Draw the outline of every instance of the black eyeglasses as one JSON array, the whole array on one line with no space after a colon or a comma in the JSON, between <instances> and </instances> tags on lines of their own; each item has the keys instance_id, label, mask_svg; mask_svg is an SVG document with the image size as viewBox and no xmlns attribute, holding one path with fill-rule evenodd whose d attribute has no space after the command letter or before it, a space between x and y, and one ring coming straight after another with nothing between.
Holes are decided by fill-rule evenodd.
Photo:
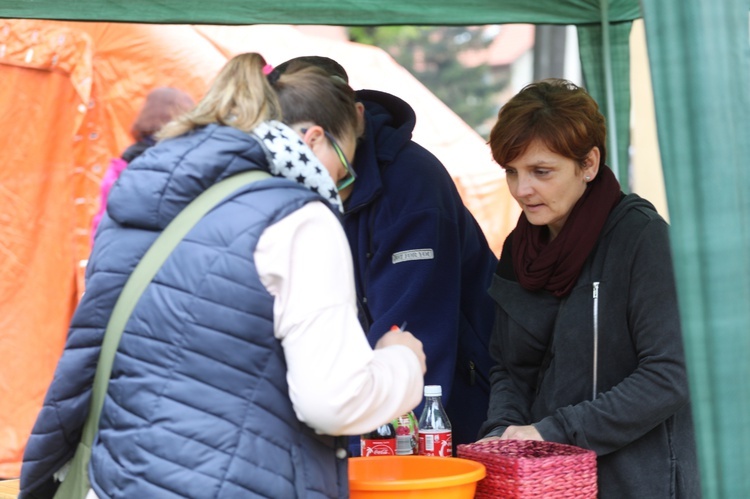
<instances>
[{"instance_id":1,"label":"black eyeglasses","mask_svg":"<svg viewBox=\"0 0 750 499\"><path fill-rule=\"evenodd\" d=\"M357 176L352 166L346 157L343 151L333 136L328 132L324 130L324 133L326 137L330 142L334 150L338 156L347 173L346 177L338 182L336 186L338 191L340 191L351 185L356 180ZM304 128L300 130L303 134L307 132L308 129Z\"/></svg>"}]
</instances>

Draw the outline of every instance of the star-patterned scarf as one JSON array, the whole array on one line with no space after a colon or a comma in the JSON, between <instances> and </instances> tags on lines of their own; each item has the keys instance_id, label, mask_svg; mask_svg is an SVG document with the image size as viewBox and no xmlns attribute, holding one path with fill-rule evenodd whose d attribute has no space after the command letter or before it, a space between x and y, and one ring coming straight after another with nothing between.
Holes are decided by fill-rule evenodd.
<instances>
[{"instance_id":1,"label":"star-patterned scarf","mask_svg":"<svg viewBox=\"0 0 750 499\"><path fill-rule=\"evenodd\" d=\"M269 166L271 174L291 180L303 185L310 190L319 194L343 213L343 205L335 184L329 173L317 158L312 151L290 127L278 121L268 121L260 124L251 132L263 143L270 153L272 160Z\"/></svg>"}]
</instances>

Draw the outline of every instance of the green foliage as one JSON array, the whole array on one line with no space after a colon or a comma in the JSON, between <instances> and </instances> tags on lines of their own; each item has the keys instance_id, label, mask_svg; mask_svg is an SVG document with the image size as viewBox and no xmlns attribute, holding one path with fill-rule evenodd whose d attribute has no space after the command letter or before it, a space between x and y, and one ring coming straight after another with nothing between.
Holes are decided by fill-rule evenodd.
<instances>
[{"instance_id":1,"label":"green foliage","mask_svg":"<svg viewBox=\"0 0 750 499\"><path fill-rule=\"evenodd\" d=\"M485 122L496 115L497 109L493 97L505 82L498 82L488 66L484 64L473 67L464 66L460 61L460 54L468 51L485 49L491 41L483 36L483 29L476 27L365 26L349 28L350 40L361 43L378 46L387 52L474 129L483 134Z\"/></svg>"},{"instance_id":2,"label":"green foliage","mask_svg":"<svg viewBox=\"0 0 750 499\"><path fill-rule=\"evenodd\" d=\"M385 49L385 47L397 46L405 41L417 39L422 28L414 26L357 26L348 28L350 40L360 43L377 46Z\"/></svg>"}]
</instances>

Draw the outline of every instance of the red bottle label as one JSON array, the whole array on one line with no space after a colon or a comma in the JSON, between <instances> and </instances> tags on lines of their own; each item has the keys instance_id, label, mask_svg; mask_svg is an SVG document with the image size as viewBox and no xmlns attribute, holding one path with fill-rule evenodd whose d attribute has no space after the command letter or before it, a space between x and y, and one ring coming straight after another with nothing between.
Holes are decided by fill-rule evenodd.
<instances>
[{"instance_id":1,"label":"red bottle label","mask_svg":"<svg viewBox=\"0 0 750 499\"><path fill-rule=\"evenodd\" d=\"M428 456L452 457L452 432L449 430L424 430L420 429L419 434L419 455Z\"/></svg>"},{"instance_id":2,"label":"red bottle label","mask_svg":"<svg viewBox=\"0 0 750 499\"><path fill-rule=\"evenodd\" d=\"M361 439L361 453L362 457L384 455L396 455L396 438L390 439Z\"/></svg>"}]
</instances>

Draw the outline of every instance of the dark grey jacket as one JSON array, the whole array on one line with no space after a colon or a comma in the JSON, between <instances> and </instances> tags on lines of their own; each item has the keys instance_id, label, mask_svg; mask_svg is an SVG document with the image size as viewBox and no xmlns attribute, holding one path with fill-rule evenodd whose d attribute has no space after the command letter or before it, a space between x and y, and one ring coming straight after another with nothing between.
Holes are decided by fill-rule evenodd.
<instances>
[{"instance_id":1,"label":"dark grey jacket","mask_svg":"<svg viewBox=\"0 0 750 499\"><path fill-rule=\"evenodd\" d=\"M545 440L575 445L593 450L598 454L599 496L605 498L643 498L700 497L700 490L687 376L668 235L668 226L649 202L630 194L615 207L571 294L561 300L546 291L528 292L512 279L495 276L489 292L496 301L496 322L490 350L497 363L491 373L492 388L489 417L482 429L482 435L499 435L509 425L534 425ZM508 240L498 267L507 278L511 265Z\"/></svg>"}]
</instances>

